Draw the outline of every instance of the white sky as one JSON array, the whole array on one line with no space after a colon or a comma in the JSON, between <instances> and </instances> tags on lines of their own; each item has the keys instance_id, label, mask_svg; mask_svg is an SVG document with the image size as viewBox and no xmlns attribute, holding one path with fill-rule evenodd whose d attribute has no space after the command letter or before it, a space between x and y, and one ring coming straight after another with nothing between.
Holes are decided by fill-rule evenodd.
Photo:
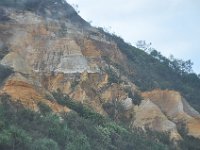
<instances>
[{"instance_id":1,"label":"white sky","mask_svg":"<svg viewBox=\"0 0 200 150\"><path fill-rule=\"evenodd\" d=\"M159 51L167 57L171 54L178 58L181 58L185 60L190 59L194 62L194 67L195 72L200 73L200 0L102 0L98 1L94 0L67 0L68 3L73 4L78 4L81 16L87 21L92 21L92 25L97 26L104 27L108 28L111 27L111 31L122 37L124 40L133 44L139 40L146 40L146 42L151 42L153 47Z\"/></svg>"}]
</instances>

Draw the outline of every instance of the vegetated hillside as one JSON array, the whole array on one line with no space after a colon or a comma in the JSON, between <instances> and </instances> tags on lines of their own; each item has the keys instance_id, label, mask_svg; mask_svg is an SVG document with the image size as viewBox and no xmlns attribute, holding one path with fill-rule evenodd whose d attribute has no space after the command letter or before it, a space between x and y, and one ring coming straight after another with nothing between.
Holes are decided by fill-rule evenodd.
<instances>
[{"instance_id":1,"label":"vegetated hillside","mask_svg":"<svg viewBox=\"0 0 200 150\"><path fill-rule=\"evenodd\" d=\"M139 87L141 91L149 91L155 89L169 89L179 91L187 100L194 108L200 112L200 95L197 93L200 89L200 79L197 74L190 72L190 65L187 71L187 63L192 63L189 61L185 62L181 60L175 59L171 60L161 55L158 51L154 50L149 54L144 51L133 46L125 42L122 38L112 35L106 34L116 42L118 46L122 53L126 55L128 59L129 70L132 70L132 72L127 72L124 74L129 74L129 78L133 82ZM124 72L123 67L119 63L117 67L118 67L122 75ZM180 66L185 63L185 68ZM182 64L178 64L180 60Z\"/></svg>"},{"instance_id":2,"label":"vegetated hillside","mask_svg":"<svg viewBox=\"0 0 200 150\"><path fill-rule=\"evenodd\" d=\"M149 90L157 88L164 89L170 89L178 91L182 92L181 93L196 110L200 111L200 101L199 103L200 98L199 94L197 94L200 89L200 79L196 74L192 73L184 72L181 75L179 68L172 68L168 66L171 62L170 60L166 59L162 62L152 57L158 57L153 55L153 53L149 56L143 56L143 58L139 57L138 58L138 59L142 59L137 62L135 62L137 67L136 71L137 77L135 81L135 83L140 86L142 90ZM142 63L138 63L138 62L142 62L143 60L144 64ZM131 59L134 60L136 59Z\"/></svg>"},{"instance_id":3,"label":"vegetated hillside","mask_svg":"<svg viewBox=\"0 0 200 150\"><path fill-rule=\"evenodd\" d=\"M127 149L136 150L142 149L147 150L168 150L170 142L167 139L167 135L163 134L147 134L141 131L131 131L100 115L96 113L87 107L79 103L77 103L65 97L65 102L70 108L75 110L77 110L66 114L55 115L51 110L46 104L42 103L40 105L40 109L41 113L35 112L24 108L18 103L13 104L8 96L4 95L5 96L1 96L0 113L1 124L0 131L0 149L3 150L48 150L95 150L103 150L107 149L114 150L129 150ZM60 102L63 97L57 94L58 101ZM165 141L168 146L161 143Z\"/></svg>"},{"instance_id":4,"label":"vegetated hillside","mask_svg":"<svg viewBox=\"0 0 200 150\"><path fill-rule=\"evenodd\" d=\"M180 64L176 60L170 60L162 56L156 51L152 51L150 55L126 43L120 38L105 32L100 28L94 28L82 19L69 4L62 0L7 0L2 0L0 4L0 68L1 86L0 90L2 115L0 122L0 149L32 149L36 150L55 149L171 149L199 149L200 127L200 114L188 104L187 100L199 111L198 98L196 92L199 88L199 79L196 74L192 74L185 68L180 68Z\"/></svg>"}]
</instances>

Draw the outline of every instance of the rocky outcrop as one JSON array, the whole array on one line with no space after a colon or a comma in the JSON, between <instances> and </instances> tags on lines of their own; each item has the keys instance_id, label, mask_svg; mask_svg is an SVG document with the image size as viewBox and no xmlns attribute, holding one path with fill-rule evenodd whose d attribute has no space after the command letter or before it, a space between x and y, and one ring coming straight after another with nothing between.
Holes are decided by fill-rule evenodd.
<instances>
[{"instance_id":1,"label":"rocky outcrop","mask_svg":"<svg viewBox=\"0 0 200 150\"><path fill-rule=\"evenodd\" d=\"M85 71L90 72L95 72L99 71L98 66L93 58L100 58L100 51L96 49L94 43L89 40L85 40L84 34L78 31L81 31L72 24L66 22L62 23L57 20L54 21L49 18L44 18L28 11L21 12L19 11L11 10L9 11L4 11L8 14L5 15L10 18L13 22L9 22L1 25L1 30L5 30L5 32L10 33L6 45L9 45L9 48L13 51L8 56L4 57L1 64L6 65L13 67L16 71L21 72L26 74L30 74L30 70L37 72L52 72L75 73L81 73ZM83 45L79 45L76 41L84 41ZM1 36L2 42L5 37L2 34ZM9 26L8 31L4 29ZM23 67L23 71L22 69L21 65L27 65ZM88 52L88 49L91 49L91 52ZM17 59L13 59L14 56Z\"/></svg>"},{"instance_id":2,"label":"rocky outcrop","mask_svg":"<svg viewBox=\"0 0 200 150\"><path fill-rule=\"evenodd\" d=\"M135 120L133 123L133 127L136 127L141 128L144 130L148 129L153 130L160 132L165 132L170 134L170 138L173 140L180 140L181 138L181 137L178 132L176 126L176 124L169 120L162 112L159 107L149 100L143 100L141 104L139 106L135 106L134 110L135 112Z\"/></svg>"},{"instance_id":3,"label":"rocky outcrop","mask_svg":"<svg viewBox=\"0 0 200 150\"><path fill-rule=\"evenodd\" d=\"M3 94L5 93L11 96L12 100L13 100L20 103L27 108L29 108L35 111L39 111L38 105L40 101L41 102L47 104L53 111L59 113L64 112L68 112L71 110L66 107L60 105L50 99L44 98L45 96L41 91L40 89L36 89L33 84L25 78L19 74L16 74L8 79L5 84L1 92L1 94Z\"/></svg>"},{"instance_id":4,"label":"rocky outcrop","mask_svg":"<svg viewBox=\"0 0 200 150\"><path fill-rule=\"evenodd\" d=\"M153 90L155 91L147 92L143 93L143 97L148 98L155 104L159 107L162 112L172 121L177 124L185 124L188 132L188 135L190 135L194 137L200 138L200 114L192 108L180 94L179 92L167 90Z\"/></svg>"}]
</instances>

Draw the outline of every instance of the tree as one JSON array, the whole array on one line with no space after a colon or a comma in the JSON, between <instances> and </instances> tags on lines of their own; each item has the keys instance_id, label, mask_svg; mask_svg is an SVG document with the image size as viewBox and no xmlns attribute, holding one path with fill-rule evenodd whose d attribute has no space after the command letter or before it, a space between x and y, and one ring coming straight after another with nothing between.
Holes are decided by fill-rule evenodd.
<instances>
[{"instance_id":1,"label":"tree","mask_svg":"<svg viewBox=\"0 0 200 150\"><path fill-rule=\"evenodd\" d=\"M145 51L149 53L152 51L151 45L152 45L151 41L150 43L146 43L146 41L144 40L140 40L136 42L136 47Z\"/></svg>"},{"instance_id":2,"label":"tree","mask_svg":"<svg viewBox=\"0 0 200 150\"><path fill-rule=\"evenodd\" d=\"M192 70L193 62L191 60L183 61L185 60L175 58L173 55L170 55L169 61L170 59L170 64L169 68L170 67L181 75L186 74L192 73L194 71Z\"/></svg>"},{"instance_id":3,"label":"tree","mask_svg":"<svg viewBox=\"0 0 200 150\"><path fill-rule=\"evenodd\" d=\"M77 13L78 15L80 12L78 4L72 4L73 7Z\"/></svg>"},{"instance_id":4,"label":"tree","mask_svg":"<svg viewBox=\"0 0 200 150\"><path fill-rule=\"evenodd\" d=\"M1 130L0 137L0 149L10 149L12 148L14 150L24 150L29 148L31 141L31 137L23 130L15 126L11 126L10 128L6 129L5 128L2 132Z\"/></svg>"},{"instance_id":5,"label":"tree","mask_svg":"<svg viewBox=\"0 0 200 150\"><path fill-rule=\"evenodd\" d=\"M190 60L188 60L184 62L184 71L187 73L192 73L194 71L192 70L193 62Z\"/></svg>"}]
</instances>

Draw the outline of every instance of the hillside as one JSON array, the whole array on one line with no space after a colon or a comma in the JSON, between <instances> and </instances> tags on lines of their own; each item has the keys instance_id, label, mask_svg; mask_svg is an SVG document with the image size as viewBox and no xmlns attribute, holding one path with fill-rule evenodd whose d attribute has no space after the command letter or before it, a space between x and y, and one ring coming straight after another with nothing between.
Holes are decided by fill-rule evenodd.
<instances>
[{"instance_id":1,"label":"hillside","mask_svg":"<svg viewBox=\"0 0 200 150\"><path fill-rule=\"evenodd\" d=\"M200 90L200 80L196 74L180 69L176 62L166 58L157 51L153 51L149 54L127 43L121 38L105 32L102 28L96 28L91 26L77 14L75 10L64 0L1 0L0 5L0 81L1 85L0 92L1 99L0 144L0 149L32 149L36 150L55 149L86 149L185 149L200 149L200 107L198 91Z\"/></svg>"}]
</instances>

